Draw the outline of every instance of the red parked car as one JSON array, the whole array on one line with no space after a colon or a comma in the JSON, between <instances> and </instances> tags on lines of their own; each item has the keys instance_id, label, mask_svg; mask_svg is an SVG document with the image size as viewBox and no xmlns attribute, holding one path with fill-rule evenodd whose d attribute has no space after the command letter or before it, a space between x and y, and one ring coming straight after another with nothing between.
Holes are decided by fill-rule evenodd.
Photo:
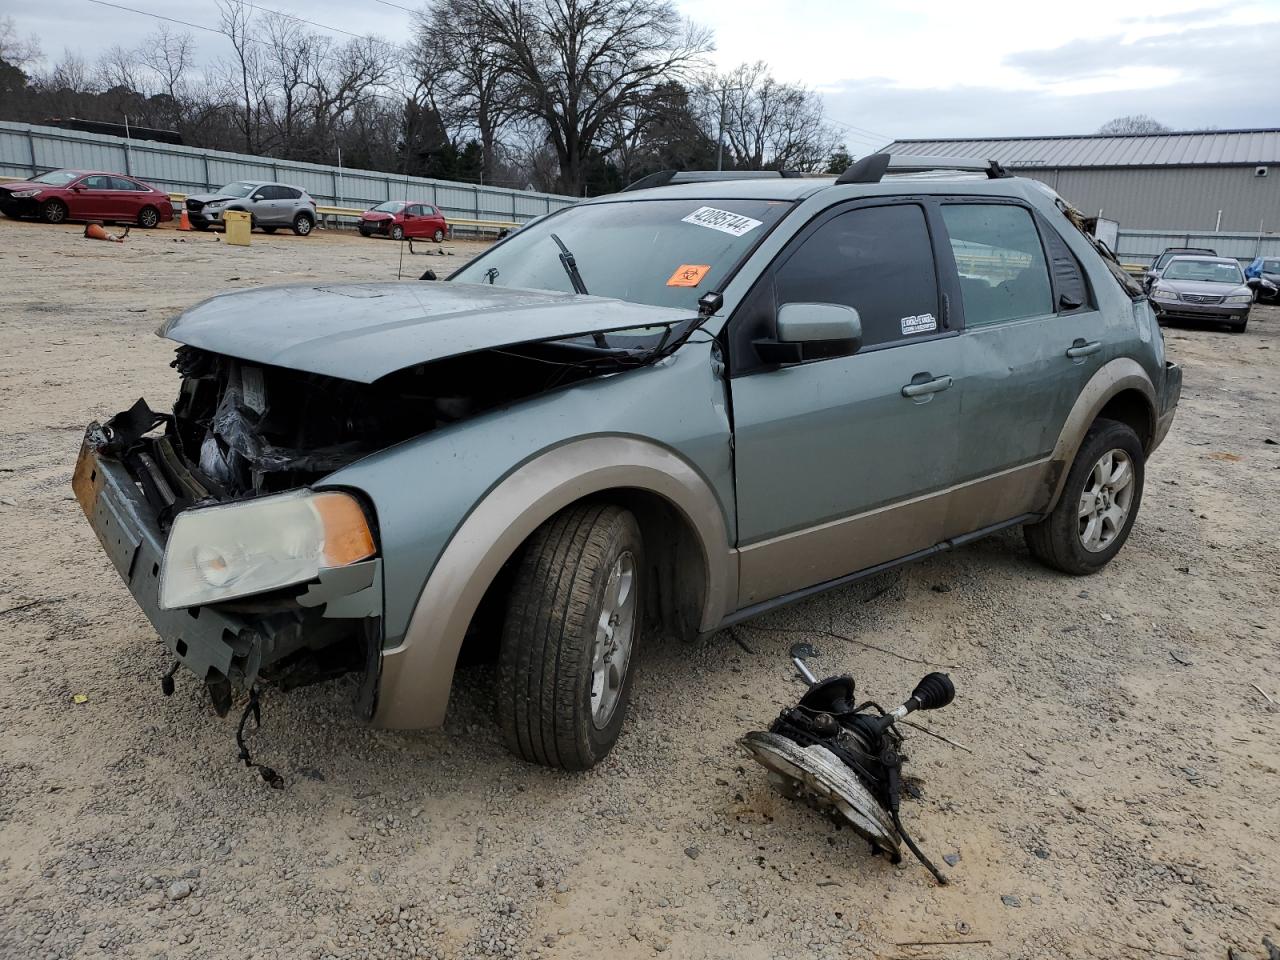
<instances>
[{"instance_id":1,"label":"red parked car","mask_svg":"<svg viewBox=\"0 0 1280 960\"><path fill-rule=\"evenodd\" d=\"M444 216L438 207L419 201L388 201L374 207L363 214L359 224L359 232L366 237L376 234L388 236L395 240L410 238L430 238L438 243L442 242L448 233L448 227Z\"/></svg>"},{"instance_id":2,"label":"red parked car","mask_svg":"<svg viewBox=\"0 0 1280 960\"><path fill-rule=\"evenodd\" d=\"M173 206L167 194L135 178L102 172L67 170L56 170L25 181L0 184L0 212L12 218L36 216L51 224L58 224L70 219L111 221L133 224L146 228L154 228L163 220L172 220Z\"/></svg>"}]
</instances>

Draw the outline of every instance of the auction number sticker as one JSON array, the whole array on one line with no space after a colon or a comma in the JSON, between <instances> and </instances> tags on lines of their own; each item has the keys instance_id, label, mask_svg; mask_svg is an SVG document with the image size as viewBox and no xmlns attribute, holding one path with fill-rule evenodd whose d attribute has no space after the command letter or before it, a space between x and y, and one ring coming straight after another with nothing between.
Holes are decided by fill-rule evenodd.
<instances>
[{"instance_id":1,"label":"auction number sticker","mask_svg":"<svg viewBox=\"0 0 1280 960\"><path fill-rule=\"evenodd\" d=\"M938 323L932 313L925 313L901 318L900 322L902 335L909 335L935 331Z\"/></svg>"},{"instance_id":2,"label":"auction number sticker","mask_svg":"<svg viewBox=\"0 0 1280 960\"><path fill-rule=\"evenodd\" d=\"M682 219L683 222L716 230L739 237L762 225L762 221L728 211L704 205Z\"/></svg>"}]
</instances>

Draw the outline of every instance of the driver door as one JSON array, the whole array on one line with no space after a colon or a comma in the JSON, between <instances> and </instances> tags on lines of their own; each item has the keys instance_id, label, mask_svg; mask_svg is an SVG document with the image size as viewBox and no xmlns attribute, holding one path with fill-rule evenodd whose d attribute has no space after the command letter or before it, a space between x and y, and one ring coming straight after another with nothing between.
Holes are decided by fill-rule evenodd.
<instances>
[{"instance_id":1,"label":"driver door","mask_svg":"<svg viewBox=\"0 0 1280 960\"><path fill-rule=\"evenodd\" d=\"M818 217L781 254L731 321L732 393L740 563L739 607L745 607L929 549L941 539L946 498L938 494L951 480L956 461L959 405L956 331L945 328L927 209L916 202L876 202L845 205ZM836 303L856 308L862 321L863 345L857 353L785 366L766 366L751 354L753 337L776 326L776 310L786 303Z\"/></svg>"}]
</instances>

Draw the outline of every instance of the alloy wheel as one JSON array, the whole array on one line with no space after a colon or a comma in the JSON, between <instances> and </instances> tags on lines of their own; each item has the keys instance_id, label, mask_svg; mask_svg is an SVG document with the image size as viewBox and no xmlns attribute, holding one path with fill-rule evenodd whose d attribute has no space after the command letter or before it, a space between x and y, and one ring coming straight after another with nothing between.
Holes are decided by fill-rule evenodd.
<instances>
[{"instance_id":1,"label":"alloy wheel","mask_svg":"<svg viewBox=\"0 0 1280 960\"><path fill-rule=\"evenodd\" d=\"M1090 473L1080 497L1078 514L1079 524L1078 531L1082 545L1091 552L1101 552L1109 546L1125 527L1133 500L1135 470L1129 455L1124 450L1114 449L1104 454L1097 462Z\"/></svg>"}]
</instances>

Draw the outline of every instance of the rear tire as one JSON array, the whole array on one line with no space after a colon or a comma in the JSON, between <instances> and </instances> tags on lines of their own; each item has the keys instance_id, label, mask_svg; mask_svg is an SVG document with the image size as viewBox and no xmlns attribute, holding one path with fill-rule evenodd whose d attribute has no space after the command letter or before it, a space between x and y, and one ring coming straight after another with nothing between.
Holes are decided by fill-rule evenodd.
<instances>
[{"instance_id":1,"label":"rear tire","mask_svg":"<svg viewBox=\"0 0 1280 960\"><path fill-rule=\"evenodd\" d=\"M637 647L643 632L645 570L643 543L639 527L631 512L606 502L569 506L536 530L520 557L506 612L499 655L497 707L504 738L510 750L528 761L566 770L585 770L597 764L614 746L622 727L634 678Z\"/></svg>"},{"instance_id":2,"label":"rear tire","mask_svg":"<svg viewBox=\"0 0 1280 960\"><path fill-rule=\"evenodd\" d=\"M1070 469L1058 503L1050 514L1041 521L1024 526L1024 536L1031 554L1046 565L1070 575L1088 575L1102 569L1119 551L1127 539L1140 508L1145 472L1145 454L1137 434L1127 424L1099 418L1089 430Z\"/></svg>"},{"instance_id":3,"label":"rear tire","mask_svg":"<svg viewBox=\"0 0 1280 960\"><path fill-rule=\"evenodd\" d=\"M144 229L153 229L157 227L160 221L160 215L158 209L152 206L144 206L139 212L137 218L137 225Z\"/></svg>"},{"instance_id":4,"label":"rear tire","mask_svg":"<svg viewBox=\"0 0 1280 960\"><path fill-rule=\"evenodd\" d=\"M41 217L46 223L53 224L60 224L66 221L69 213L67 206L61 200L55 199L50 199L40 206L40 213Z\"/></svg>"},{"instance_id":5,"label":"rear tire","mask_svg":"<svg viewBox=\"0 0 1280 960\"><path fill-rule=\"evenodd\" d=\"M311 217L304 213L300 213L294 219L292 223L292 228L294 233L299 236L307 236L311 233L314 226L314 222Z\"/></svg>"}]
</instances>

